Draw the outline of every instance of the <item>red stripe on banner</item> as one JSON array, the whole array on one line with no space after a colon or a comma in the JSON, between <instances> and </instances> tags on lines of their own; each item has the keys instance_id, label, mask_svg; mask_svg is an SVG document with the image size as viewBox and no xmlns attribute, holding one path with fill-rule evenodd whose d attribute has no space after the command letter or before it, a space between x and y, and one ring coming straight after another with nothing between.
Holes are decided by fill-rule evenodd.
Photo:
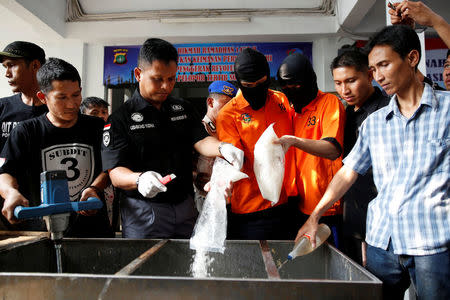
<instances>
[{"instance_id":1,"label":"red stripe on banner","mask_svg":"<svg viewBox=\"0 0 450 300\"><path fill-rule=\"evenodd\" d=\"M426 38L425 41L425 48L426 50L441 49L446 49L448 48L444 42L439 38Z\"/></svg>"}]
</instances>

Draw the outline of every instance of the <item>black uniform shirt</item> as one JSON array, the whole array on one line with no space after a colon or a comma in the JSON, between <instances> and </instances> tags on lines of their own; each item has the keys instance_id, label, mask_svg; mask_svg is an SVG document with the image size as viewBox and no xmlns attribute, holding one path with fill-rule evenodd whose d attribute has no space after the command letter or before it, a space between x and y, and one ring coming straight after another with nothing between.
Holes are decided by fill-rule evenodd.
<instances>
[{"instance_id":1,"label":"black uniform shirt","mask_svg":"<svg viewBox=\"0 0 450 300\"><path fill-rule=\"evenodd\" d=\"M352 235L364 240L365 235L367 207L369 202L376 197L377 191L373 179L372 169L370 168L365 175L359 175L357 180L350 188L344 196L344 235ZM388 104L390 99L381 92L376 86L375 91L357 111L354 111L354 106L348 106L346 109L346 121L344 137L344 157L347 156L355 144L359 134L359 129L364 120L372 113Z\"/></svg>"},{"instance_id":2,"label":"black uniform shirt","mask_svg":"<svg viewBox=\"0 0 450 300\"><path fill-rule=\"evenodd\" d=\"M89 186L102 170L101 163L101 138L104 121L100 118L79 114L77 123L70 128L60 128L53 125L45 115L21 122L11 133L0 156L0 174L7 173L16 178L22 195L29 200L31 206L37 206L41 204L40 193L40 175L41 171L58 170L66 170L68 181L70 201L78 200L83 189ZM80 215L72 214L75 220L71 220L70 236L103 237L111 235L105 208L104 207L94 216L84 218ZM40 219L20 223L16 228L22 230L45 230Z\"/></svg>"},{"instance_id":3,"label":"black uniform shirt","mask_svg":"<svg viewBox=\"0 0 450 300\"><path fill-rule=\"evenodd\" d=\"M168 191L159 194L150 200L161 202L178 202L184 200L189 194L193 195L192 176L192 148L195 143L208 136L200 117L192 105L184 100L169 96L163 103L159 110L143 98L137 89L134 95L110 116L104 130L103 136L102 157L104 170L112 169L119 166L128 168L135 172L155 171L163 176L173 173L178 177L167 185ZM137 198L146 199L135 189L134 191L125 191L126 195Z\"/></svg>"},{"instance_id":4,"label":"black uniform shirt","mask_svg":"<svg viewBox=\"0 0 450 300\"><path fill-rule=\"evenodd\" d=\"M2 150L11 131L21 121L27 120L41 115L49 111L46 105L32 106L24 104L21 98L21 92L12 96L3 98L0 99L0 120L1 126L0 147L0 151Z\"/></svg>"}]
</instances>

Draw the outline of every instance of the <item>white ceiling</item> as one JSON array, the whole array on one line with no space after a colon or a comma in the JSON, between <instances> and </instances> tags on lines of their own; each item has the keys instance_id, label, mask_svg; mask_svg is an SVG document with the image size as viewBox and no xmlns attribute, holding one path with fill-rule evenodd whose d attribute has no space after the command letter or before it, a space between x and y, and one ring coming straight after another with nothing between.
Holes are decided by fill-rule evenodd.
<instances>
[{"instance_id":1,"label":"white ceiling","mask_svg":"<svg viewBox=\"0 0 450 300\"><path fill-rule=\"evenodd\" d=\"M214 1L210 0L94 0L0 0L0 24L2 28L1 40L6 41L21 39L35 40L44 37L50 42L66 39L73 39L92 44L138 44L150 36L165 38L172 42L226 42L253 41L257 42L274 41L306 41L325 36L344 36L356 38L363 38L385 25L385 0L243 0ZM435 0L424 2L450 20L448 0ZM195 21L199 15L208 21L168 24L160 20L164 18L179 19L186 16ZM80 21L66 22L68 8L72 9L79 4ZM230 22L223 20L217 22L218 18L245 17L247 19ZM76 20L77 14L71 14Z\"/></svg>"}]
</instances>

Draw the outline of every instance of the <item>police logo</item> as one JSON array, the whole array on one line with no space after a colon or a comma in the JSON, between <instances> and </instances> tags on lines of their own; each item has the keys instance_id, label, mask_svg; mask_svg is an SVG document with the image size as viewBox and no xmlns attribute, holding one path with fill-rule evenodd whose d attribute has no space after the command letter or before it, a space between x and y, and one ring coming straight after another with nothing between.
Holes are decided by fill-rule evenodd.
<instances>
[{"instance_id":1,"label":"police logo","mask_svg":"<svg viewBox=\"0 0 450 300\"><path fill-rule=\"evenodd\" d=\"M46 148L41 151L42 159L42 165L43 171L56 170L65 170L67 175L70 199L72 201L76 201L80 195L82 190L90 185L93 180L95 166L93 146L82 144L74 143L72 144L62 144L53 146Z\"/></svg>"},{"instance_id":2,"label":"police logo","mask_svg":"<svg viewBox=\"0 0 450 300\"><path fill-rule=\"evenodd\" d=\"M127 53L115 53L113 63L116 64L120 65L128 63L127 62Z\"/></svg>"},{"instance_id":3,"label":"police logo","mask_svg":"<svg viewBox=\"0 0 450 300\"><path fill-rule=\"evenodd\" d=\"M227 86L223 86L222 92L227 95L230 96L234 95L233 94L234 89L231 87Z\"/></svg>"},{"instance_id":4,"label":"police logo","mask_svg":"<svg viewBox=\"0 0 450 300\"><path fill-rule=\"evenodd\" d=\"M178 111L182 111L184 110L183 106L177 104L173 104L175 105L172 105L172 109L174 112Z\"/></svg>"},{"instance_id":5,"label":"police logo","mask_svg":"<svg viewBox=\"0 0 450 300\"><path fill-rule=\"evenodd\" d=\"M251 116L249 114L245 113L244 113L240 115L242 116L241 117L244 122L247 123L251 122Z\"/></svg>"},{"instance_id":6,"label":"police logo","mask_svg":"<svg viewBox=\"0 0 450 300\"><path fill-rule=\"evenodd\" d=\"M134 113L131 115L131 119L136 122L142 122L143 120L144 119L142 114L140 113Z\"/></svg>"},{"instance_id":7,"label":"police logo","mask_svg":"<svg viewBox=\"0 0 450 300\"><path fill-rule=\"evenodd\" d=\"M105 147L109 147L108 146L110 142L110 133L108 132L104 132L103 135L103 143Z\"/></svg>"}]
</instances>

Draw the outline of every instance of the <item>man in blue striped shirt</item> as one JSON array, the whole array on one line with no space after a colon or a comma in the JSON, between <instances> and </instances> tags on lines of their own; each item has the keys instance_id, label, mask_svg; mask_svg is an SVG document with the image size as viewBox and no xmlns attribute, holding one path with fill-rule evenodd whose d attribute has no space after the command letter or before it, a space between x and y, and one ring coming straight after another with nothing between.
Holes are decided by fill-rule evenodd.
<instances>
[{"instance_id":1,"label":"man in blue striped shirt","mask_svg":"<svg viewBox=\"0 0 450 300\"><path fill-rule=\"evenodd\" d=\"M367 222L366 242L368 243L367 256L367 268L383 281L383 298L401 299L411 280L420 299L450 299L450 201L449 196L450 180L450 136L450 92L433 91L429 85L420 81L417 75L417 66L421 56L419 40L414 30L404 25L388 26L373 36L366 47L369 54L369 65L373 72L375 79L389 95L393 95L389 104L369 116L361 127L360 134L354 148L344 161L344 165L333 179L323 197L306 223L298 232L297 239L308 233L311 237L311 242L315 247L315 235L320 217L336 200L341 198L355 181L359 174L363 174L372 166L378 196L369 204Z\"/></svg>"}]
</instances>

